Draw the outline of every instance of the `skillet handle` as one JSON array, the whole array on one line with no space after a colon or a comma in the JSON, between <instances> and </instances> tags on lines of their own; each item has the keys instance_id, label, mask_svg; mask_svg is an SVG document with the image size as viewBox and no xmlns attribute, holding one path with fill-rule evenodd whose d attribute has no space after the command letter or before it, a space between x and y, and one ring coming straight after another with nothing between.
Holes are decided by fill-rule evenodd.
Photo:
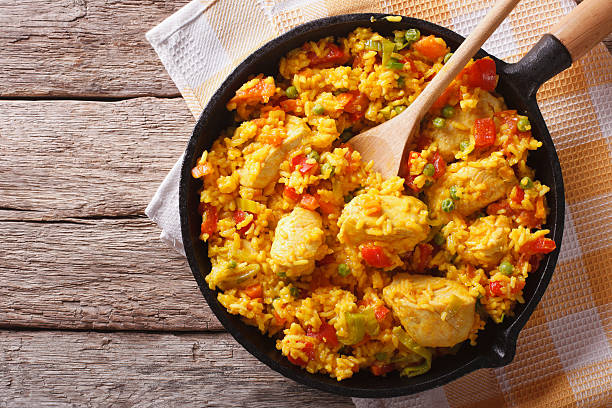
<instances>
[{"instance_id":1,"label":"skillet handle","mask_svg":"<svg viewBox=\"0 0 612 408\"><path fill-rule=\"evenodd\" d=\"M612 30L612 0L586 0L581 3L569 14L563 17L557 24L553 26L549 32L555 37L560 40L569 52L572 58L572 61L576 61L606 37Z\"/></svg>"},{"instance_id":2,"label":"skillet handle","mask_svg":"<svg viewBox=\"0 0 612 408\"><path fill-rule=\"evenodd\" d=\"M549 34L545 34L519 62L506 65L503 73L527 97L535 97L538 89L545 82L571 66L572 62L578 59L602 40L612 29L612 0L585 0L575 8L551 29Z\"/></svg>"}]
</instances>

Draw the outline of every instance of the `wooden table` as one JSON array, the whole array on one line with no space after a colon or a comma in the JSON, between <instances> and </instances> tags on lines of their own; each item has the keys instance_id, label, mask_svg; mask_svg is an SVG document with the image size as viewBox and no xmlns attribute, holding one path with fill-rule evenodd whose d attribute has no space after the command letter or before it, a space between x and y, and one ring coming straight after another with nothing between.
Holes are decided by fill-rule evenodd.
<instances>
[{"instance_id":1,"label":"wooden table","mask_svg":"<svg viewBox=\"0 0 612 408\"><path fill-rule=\"evenodd\" d=\"M142 212L159 184L182 151L195 121L143 34L188 1L151 0L106 1L102 0L0 0L0 406L38 406L46 402L56 406L162 406L183 404L217 406L306 406L351 407L351 399L313 391L277 374L251 356L225 332L204 301L184 259L159 241L159 230Z\"/></svg>"}]
</instances>

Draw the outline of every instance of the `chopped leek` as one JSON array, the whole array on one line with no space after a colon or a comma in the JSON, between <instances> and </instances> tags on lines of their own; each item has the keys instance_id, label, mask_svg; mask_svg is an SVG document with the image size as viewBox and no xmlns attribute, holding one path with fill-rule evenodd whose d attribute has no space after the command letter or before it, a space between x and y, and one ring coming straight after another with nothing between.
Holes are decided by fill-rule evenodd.
<instances>
[{"instance_id":1,"label":"chopped leek","mask_svg":"<svg viewBox=\"0 0 612 408\"><path fill-rule=\"evenodd\" d=\"M382 65L386 67L388 63L395 48L395 44L389 40L387 39L383 39L382 44Z\"/></svg>"},{"instance_id":2,"label":"chopped leek","mask_svg":"<svg viewBox=\"0 0 612 408\"><path fill-rule=\"evenodd\" d=\"M369 50L377 51L378 52L382 51L382 45L380 41L371 40L367 40L365 43L365 48Z\"/></svg>"},{"instance_id":3,"label":"chopped leek","mask_svg":"<svg viewBox=\"0 0 612 408\"><path fill-rule=\"evenodd\" d=\"M397 338L402 345L410 351L420 356L424 359L423 363L417 366L410 366L403 368L400 374L402 376L406 376L411 377L423 374L431 369L432 354L431 351L426 348L418 345L400 326L394 327L392 332Z\"/></svg>"},{"instance_id":4,"label":"chopped leek","mask_svg":"<svg viewBox=\"0 0 612 408\"><path fill-rule=\"evenodd\" d=\"M378 335L380 331L380 327L374 313L373 309L369 308L359 313L352 313L346 312L345 317L347 328L349 334L346 339L341 339L341 342L346 345L353 345L361 342L367 333L370 336L374 336Z\"/></svg>"}]
</instances>

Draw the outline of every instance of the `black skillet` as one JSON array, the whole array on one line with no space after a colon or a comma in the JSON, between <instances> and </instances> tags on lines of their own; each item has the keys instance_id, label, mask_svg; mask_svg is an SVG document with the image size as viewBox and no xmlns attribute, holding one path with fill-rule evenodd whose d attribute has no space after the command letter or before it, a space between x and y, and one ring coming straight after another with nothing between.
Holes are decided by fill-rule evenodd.
<instances>
[{"instance_id":1,"label":"black skillet","mask_svg":"<svg viewBox=\"0 0 612 408\"><path fill-rule=\"evenodd\" d=\"M388 22L383 14L351 14L321 19L304 24L273 40L252 54L234 70L213 96L198 120L186 150L181 175L179 199L182 234L186 255L194 276L211 309L230 334L252 354L265 364L287 377L304 384L325 391L351 397L387 397L407 395L439 386L480 368L505 366L514 358L518 335L539 302L552 276L558 256L558 249L545 256L537 271L531 273L524 290L525 304L517 304L515 316L498 325L489 322L479 336L478 345L474 347L464 344L456 355L435 359L431 370L426 374L411 378L400 377L396 372L383 377L376 377L365 370L348 379L339 382L324 374L311 374L288 361L275 347L275 340L262 335L256 328L244 324L238 316L229 314L217 300L217 292L209 289L203 277L212 269L207 253L207 245L199 239L201 218L198 212L200 181L191 177L191 170L205 149L209 149L222 130L232 124L232 115L225 108L225 104L250 75L260 73L276 75L280 57L292 49L301 46L304 42L330 36L344 36L357 27L368 27L388 37L396 29L418 28L424 35L433 34L444 39L453 51L463 41L463 37L447 29L423 20L405 17L399 22ZM508 64L494 57L500 78L496 91L504 97L508 106L530 117L533 135L544 144L529 156L528 163L536 172L536 177L552 189L547 196L550 213L545 228L550 229L550 236L560 249L564 223L564 188L560 165L554 146L534 96L540 85L571 65L572 59L569 50L556 38L546 34L522 60L515 64ZM489 54L480 49L476 57L480 58Z\"/></svg>"}]
</instances>

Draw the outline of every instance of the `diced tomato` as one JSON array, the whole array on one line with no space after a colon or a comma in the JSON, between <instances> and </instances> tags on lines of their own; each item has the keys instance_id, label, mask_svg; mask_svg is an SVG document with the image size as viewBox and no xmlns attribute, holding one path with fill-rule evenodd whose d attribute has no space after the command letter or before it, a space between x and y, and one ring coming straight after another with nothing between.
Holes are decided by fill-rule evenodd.
<instances>
[{"instance_id":1,"label":"diced tomato","mask_svg":"<svg viewBox=\"0 0 612 408\"><path fill-rule=\"evenodd\" d=\"M373 375L378 376L382 376L392 371L393 371L394 368L392 364L385 364L377 362L370 366L370 369Z\"/></svg>"},{"instance_id":2,"label":"diced tomato","mask_svg":"<svg viewBox=\"0 0 612 408\"><path fill-rule=\"evenodd\" d=\"M491 281L489 285L489 291L495 296L502 296L504 293L503 288L504 290L504 285L499 281Z\"/></svg>"},{"instance_id":3,"label":"diced tomato","mask_svg":"<svg viewBox=\"0 0 612 408\"><path fill-rule=\"evenodd\" d=\"M355 96L355 94L351 92L345 92L345 93L338 94L336 98L338 102L343 108L353 100Z\"/></svg>"},{"instance_id":4,"label":"diced tomato","mask_svg":"<svg viewBox=\"0 0 612 408\"><path fill-rule=\"evenodd\" d=\"M330 214L335 212L338 208L337 206L332 203L324 201L318 200L321 211L325 214Z\"/></svg>"},{"instance_id":5,"label":"diced tomato","mask_svg":"<svg viewBox=\"0 0 612 408\"><path fill-rule=\"evenodd\" d=\"M361 248L361 254L366 263L373 267L378 268L384 268L388 267L392 265L392 263L381 247L376 245L372 243L366 243Z\"/></svg>"},{"instance_id":6,"label":"diced tomato","mask_svg":"<svg viewBox=\"0 0 612 408\"><path fill-rule=\"evenodd\" d=\"M443 40L438 39L433 35L429 35L431 36L424 37L419 40L412 45L413 49L415 50L427 58L433 60L445 55L447 53L447 49L446 45Z\"/></svg>"},{"instance_id":7,"label":"diced tomato","mask_svg":"<svg viewBox=\"0 0 612 408\"><path fill-rule=\"evenodd\" d=\"M208 163L206 162L193 168L191 172L193 177L197 179L208 174L212 171L212 166Z\"/></svg>"},{"instance_id":8,"label":"diced tomato","mask_svg":"<svg viewBox=\"0 0 612 408\"><path fill-rule=\"evenodd\" d=\"M285 186L283 191L283 195L287 198L291 200L296 202L300 200L301 196L302 195L298 194L294 188L287 186Z\"/></svg>"},{"instance_id":9,"label":"diced tomato","mask_svg":"<svg viewBox=\"0 0 612 408\"><path fill-rule=\"evenodd\" d=\"M330 67L336 65L342 65L348 61L349 57L346 53L335 44L330 43L325 47L326 53L322 56L318 56L312 51L308 52L307 56L310 60L309 66L319 68Z\"/></svg>"},{"instance_id":10,"label":"diced tomato","mask_svg":"<svg viewBox=\"0 0 612 408\"><path fill-rule=\"evenodd\" d=\"M377 307L374 312L376 318L378 322L382 322L386 318L390 311L390 310L383 305Z\"/></svg>"},{"instance_id":11,"label":"diced tomato","mask_svg":"<svg viewBox=\"0 0 612 408\"><path fill-rule=\"evenodd\" d=\"M281 107L283 111L288 112L297 113L300 109L302 107L302 103L301 100L297 99L287 99L280 102L280 107Z\"/></svg>"},{"instance_id":12,"label":"diced tomato","mask_svg":"<svg viewBox=\"0 0 612 408\"><path fill-rule=\"evenodd\" d=\"M422 77L423 75L423 73L419 71L413 61L409 58L403 57L405 58L400 59L400 63L401 62L405 64L408 64L410 71L416 74L417 75L415 75L417 79Z\"/></svg>"},{"instance_id":13,"label":"diced tomato","mask_svg":"<svg viewBox=\"0 0 612 408\"><path fill-rule=\"evenodd\" d=\"M218 212L217 208L209 204L206 204L205 207L203 219L201 226L201 233L211 235L217 230Z\"/></svg>"},{"instance_id":14,"label":"diced tomato","mask_svg":"<svg viewBox=\"0 0 612 408\"><path fill-rule=\"evenodd\" d=\"M517 126L518 118L516 110L507 110L494 113L494 117L499 119L505 123L510 134L518 134L518 130Z\"/></svg>"},{"instance_id":15,"label":"diced tomato","mask_svg":"<svg viewBox=\"0 0 612 408\"><path fill-rule=\"evenodd\" d=\"M299 171L303 175L311 171L315 171L318 167L318 162L311 163L307 162L308 158L303 154L299 154L301 155L294 156L291 161L291 170L294 171L298 165L300 166Z\"/></svg>"},{"instance_id":16,"label":"diced tomato","mask_svg":"<svg viewBox=\"0 0 612 408\"><path fill-rule=\"evenodd\" d=\"M348 113L351 120L356 121L363 117L369 105L369 100L365 94L358 91L352 91L348 92L353 96L350 100L344 107L344 111Z\"/></svg>"},{"instance_id":17,"label":"diced tomato","mask_svg":"<svg viewBox=\"0 0 612 408\"><path fill-rule=\"evenodd\" d=\"M335 347L339 344L334 326L330 325L326 322L323 322L320 327L318 332L313 332L311 328L307 329L307 336L315 338L319 340L319 341L323 341L331 347Z\"/></svg>"},{"instance_id":18,"label":"diced tomato","mask_svg":"<svg viewBox=\"0 0 612 408\"><path fill-rule=\"evenodd\" d=\"M419 272L423 272L428 262L429 261L433 251L433 246L429 244L419 244L418 247L420 255L418 260L417 269Z\"/></svg>"},{"instance_id":19,"label":"diced tomato","mask_svg":"<svg viewBox=\"0 0 612 408\"><path fill-rule=\"evenodd\" d=\"M515 204L520 205L523 200L525 196L525 193L523 189L518 186L515 186L512 190L510 194L510 200L515 203Z\"/></svg>"},{"instance_id":20,"label":"diced tomato","mask_svg":"<svg viewBox=\"0 0 612 408\"><path fill-rule=\"evenodd\" d=\"M512 214L512 210L507 200L500 200L500 201L493 203L488 206L486 211L488 215L496 215L501 212L504 211L503 213L507 215L508 215Z\"/></svg>"},{"instance_id":21,"label":"diced tomato","mask_svg":"<svg viewBox=\"0 0 612 408\"><path fill-rule=\"evenodd\" d=\"M354 58L352 64L352 68L362 67L366 65L365 64L364 54L369 51L365 50L364 51L360 51Z\"/></svg>"},{"instance_id":22,"label":"diced tomato","mask_svg":"<svg viewBox=\"0 0 612 408\"><path fill-rule=\"evenodd\" d=\"M478 87L487 91L493 91L497 85L498 77L496 74L496 68L495 63L490 57L485 57L474 62L470 67L466 68L462 71L462 75L469 86Z\"/></svg>"},{"instance_id":23,"label":"diced tomato","mask_svg":"<svg viewBox=\"0 0 612 408\"><path fill-rule=\"evenodd\" d=\"M242 90L238 90L235 95L230 102L240 102L244 101L249 102L259 102L266 103L269 99L269 98L275 94L276 88L274 82L268 83L261 78L254 86L248 89Z\"/></svg>"},{"instance_id":24,"label":"diced tomato","mask_svg":"<svg viewBox=\"0 0 612 408\"><path fill-rule=\"evenodd\" d=\"M536 217L535 211L528 211L524 210L519 212L517 219L518 223L526 226L530 228L540 228L542 223L542 218Z\"/></svg>"},{"instance_id":25,"label":"diced tomato","mask_svg":"<svg viewBox=\"0 0 612 408\"><path fill-rule=\"evenodd\" d=\"M313 360L315 357L314 350L314 346L312 343L299 340L297 341L303 343L304 343L304 347L302 348L302 352L304 352L307 356L309 360ZM287 356L290 362L296 365L302 366L306 366L308 362L309 361L304 361L301 359L296 359L289 355Z\"/></svg>"},{"instance_id":26,"label":"diced tomato","mask_svg":"<svg viewBox=\"0 0 612 408\"><path fill-rule=\"evenodd\" d=\"M263 297L263 290L261 284L256 284L251 286L250 286L245 289L245 293L252 299L261 298Z\"/></svg>"},{"instance_id":27,"label":"diced tomato","mask_svg":"<svg viewBox=\"0 0 612 408\"><path fill-rule=\"evenodd\" d=\"M241 210L237 210L233 212L233 219L236 224L240 223L246 219L249 212L246 212ZM246 234L249 228L252 223L252 221L245 226L239 229L238 232L242 235ZM253 214L253 221L256 217L255 213Z\"/></svg>"},{"instance_id":28,"label":"diced tomato","mask_svg":"<svg viewBox=\"0 0 612 408\"><path fill-rule=\"evenodd\" d=\"M313 210L314 211L319 205L318 201L313 195L307 194L303 194L300 203L301 206L309 210Z\"/></svg>"},{"instance_id":29,"label":"diced tomato","mask_svg":"<svg viewBox=\"0 0 612 408\"><path fill-rule=\"evenodd\" d=\"M353 154L354 150L352 146L344 143L339 146L341 148L346 148L347 152L345 153L344 158L347 160L348 164L347 168L345 170L346 173L351 174L359 169L359 160L353 160Z\"/></svg>"},{"instance_id":30,"label":"diced tomato","mask_svg":"<svg viewBox=\"0 0 612 408\"><path fill-rule=\"evenodd\" d=\"M461 99L461 93L459 87L453 81L446 89L437 99L432 106L434 108L442 108L448 104L450 100L454 97L458 100Z\"/></svg>"},{"instance_id":31,"label":"diced tomato","mask_svg":"<svg viewBox=\"0 0 612 408\"><path fill-rule=\"evenodd\" d=\"M282 326L283 325L285 324L287 320L286 319L281 317L275 310L273 313L273 314L277 323Z\"/></svg>"},{"instance_id":32,"label":"diced tomato","mask_svg":"<svg viewBox=\"0 0 612 408\"><path fill-rule=\"evenodd\" d=\"M438 179L445 173L446 169L446 163L438 152L436 152L433 156L433 160L432 162L434 166L435 171L433 177L436 181Z\"/></svg>"},{"instance_id":33,"label":"diced tomato","mask_svg":"<svg viewBox=\"0 0 612 408\"><path fill-rule=\"evenodd\" d=\"M480 119L476 119L474 123L474 129L475 147L479 148L492 146L495 142L496 134L495 124L492 118L482 118Z\"/></svg>"},{"instance_id":34,"label":"diced tomato","mask_svg":"<svg viewBox=\"0 0 612 408\"><path fill-rule=\"evenodd\" d=\"M533 255L536 254L546 254L551 252L556 248L556 244L552 239L541 237L536 239L528 242L521 247L519 251L521 253Z\"/></svg>"}]
</instances>

